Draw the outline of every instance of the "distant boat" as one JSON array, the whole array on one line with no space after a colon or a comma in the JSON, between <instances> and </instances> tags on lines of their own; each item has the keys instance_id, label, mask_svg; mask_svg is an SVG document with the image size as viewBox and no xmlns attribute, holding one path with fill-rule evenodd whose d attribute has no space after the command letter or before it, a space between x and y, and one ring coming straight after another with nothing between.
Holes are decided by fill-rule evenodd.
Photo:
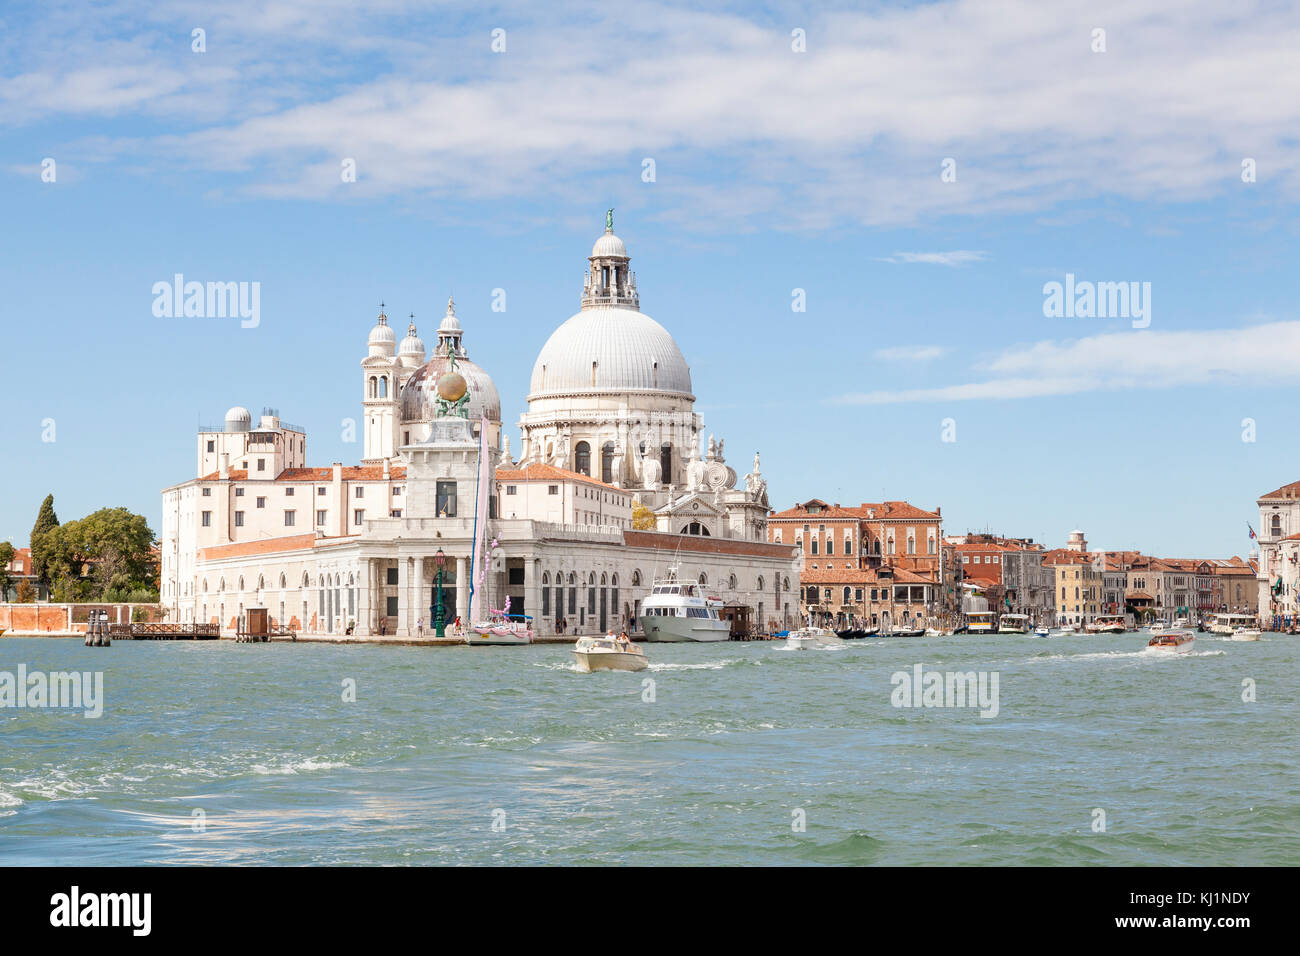
<instances>
[{"instance_id":1,"label":"distant boat","mask_svg":"<svg viewBox=\"0 0 1300 956\"><path fill-rule=\"evenodd\" d=\"M1100 615L1086 626L1086 631L1090 633L1105 633L1110 634L1123 633L1127 630L1124 615Z\"/></svg>"},{"instance_id":2,"label":"distant boat","mask_svg":"<svg viewBox=\"0 0 1300 956\"><path fill-rule=\"evenodd\" d=\"M841 640L834 632L818 627L804 627L790 632L787 639L786 648L792 650L822 649L843 645Z\"/></svg>"},{"instance_id":3,"label":"distant boat","mask_svg":"<svg viewBox=\"0 0 1300 956\"><path fill-rule=\"evenodd\" d=\"M967 615L966 633L977 634L989 634L997 632L996 615L991 611L969 611Z\"/></svg>"},{"instance_id":4,"label":"distant boat","mask_svg":"<svg viewBox=\"0 0 1300 956\"><path fill-rule=\"evenodd\" d=\"M728 640L732 634L730 621L721 618L718 609L722 601L707 597L697 583L679 581L677 564L669 568L667 577L653 581L651 593L644 600L640 619L647 642L716 642Z\"/></svg>"},{"instance_id":5,"label":"distant boat","mask_svg":"<svg viewBox=\"0 0 1300 956\"><path fill-rule=\"evenodd\" d=\"M1038 637L1045 637L1049 636L1051 632L1049 628L1045 626L1039 626L1034 629L1034 634Z\"/></svg>"},{"instance_id":6,"label":"distant boat","mask_svg":"<svg viewBox=\"0 0 1300 956\"><path fill-rule=\"evenodd\" d=\"M1261 637L1261 631L1257 628L1250 628L1242 627L1233 632L1229 638L1234 641L1259 641Z\"/></svg>"},{"instance_id":7,"label":"distant boat","mask_svg":"<svg viewBox=\"0 0 1300 956\"><path fill-rule=\"evenodd\" d=\"M1242 629L1251 629L1255 627L1255 616L1251 614L1219 614L1214 617L1209 629L1211 633L1228 636Z\"/></svg>"},{"instance_id":8,"label":"distant boat","mask_svg":"<svg viewBox=\"0 0 1300 956\"><path fill-rule=\"evenodd\" d=\"M466 643L472 645L520 645L532 643L535 634L531 624L532 618L525 615L511 615L500 612L488 619L471 625L470 632L466 637Z\"/></svg>"},{"instance_id":9,"label":"distant boat","mask_svg":"<svg viewBox=\"0 0 1300 956\"><path fill-rule=\"evenodd\" d=\"M1009 633L1028 634L1030 629L1030 621L1027 615L1021 614L1008 613L1002 615L999 621L998 629L1000 633Z\"/></svg>"},{"instance_id":10,"label":"distant boat","mask_svg":"<svg viewBox=\"0 0 1300 956\"><path fill-rule=\"evenodd\" d=\"M890 636L901 637L923 636L926 633L925 628L907 624L899 624L892 627L890 631Z\"/></svg>"}]
</instances>

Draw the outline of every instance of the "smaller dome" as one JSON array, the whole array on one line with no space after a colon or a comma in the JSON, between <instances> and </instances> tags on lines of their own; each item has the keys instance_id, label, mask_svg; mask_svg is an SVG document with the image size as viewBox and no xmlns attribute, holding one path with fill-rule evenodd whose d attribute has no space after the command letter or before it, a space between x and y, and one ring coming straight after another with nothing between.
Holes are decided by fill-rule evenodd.
<instances>
[{"instance_id":1,"label":"smaller dome","mask_svg":"<svg viewBox=\"0 0 1300 956\"><path fill-rule=\"evenodd\" d=\"M591 258L614 257L628 258L627 249L622 239L612 233L608 228L605 233L599 237L592 249Z\"/></svg>"},{"instance_id":2,"label":"smaller dome","mask_svg":"<svg viewBox=\"0 0 1300 956\"><path fill-rule=\"evenodd\" d=\"M225 417L226 432L248 431L251 424L251 414L247 408L236 406L228 410Z\"/></svg>"},{"instance_id":3,"label":"smaller dome","mask_svg":"<svg viewBox=\"0 0 1300 956\"><path fill-rule=\"evenodd\" d=\"M387 315L381 311L378 317L378 324L371 330L368 340L368 346L372 355L392 355L395 349L397 341L395 332L387 323Z\"/></svg>"},{"instance_id":4,"label":"smaller dome","mask_svg":"<svg viewBox=\"0 0 1300 956\"><path fill-rule=\"evenodd\" d=\"M438 330L440 333L451 332L461 332L463 331L458 319L455 314L454 299L449 297L446 314L442 320Z\"/></svg>"},{"instance_id":5,"label":"smaller dome","mask_svg":"<svg viewBox=\"0 0 1300 956\"><path fill-rule=\"evenodd\" d=\"M423 364L426 350L423 341L418 336L416 327L413 321L409 324L406 337L402 341L399 348L399 355L418 358L416 365Z\"/></svg>"}]
</instances>

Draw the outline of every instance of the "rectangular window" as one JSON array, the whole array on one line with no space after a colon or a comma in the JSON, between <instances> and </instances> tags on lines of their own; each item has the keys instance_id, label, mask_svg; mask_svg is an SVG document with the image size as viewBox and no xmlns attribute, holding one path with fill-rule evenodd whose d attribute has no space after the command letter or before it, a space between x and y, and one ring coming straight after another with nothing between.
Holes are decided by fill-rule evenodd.
<instances>
[{"instance_id":1,"label":"rectangular window","mask_svg":"<svg viewBox=\"0 0 1300 956\"><path fill-rule=\"evenodd\" d=\"M516 486L512 485L506 485L506 492L507 496L512 496L516 495Z\"/></svg>"},{"instance_id":2,"label":"rectangular window","mask_svg":"<svg viewBox=\"0 0 1300 956\"><path fill-rule=\"evenodd\" d=\"M256 498L256 507L260 509L265 507L266 498L264 496L260 496Z\"/></svg>"},{"instance_id":3,"label":"rectangular window","mask_svg":"<svg viewBox=\"0 0 1300 956\"><path fill-rule=\"evenodd\" d=\"M354 526L360 526L363 524L365 511L362 509L354 509Z\"/></svg>"},{"instance_id":4,"label":"rectangular window","mask_svg":"<svg viewBox=\"0 0 1300 956\"><path fill-rule=\"evenodd\" d=\"M398 597L394 596L389 596L386 600L386 614L389 618L393 618L397 617L399 610Z\"/></svg>"},{"instance_id":5,"label":"rectangular window","mask_svg":"<svg viewBox=\"0 0 1300 956\"><path fill-rule=\"evenodd\" d=\"M207 527L211 526L211 519L212 511L202 511L201 521L202 527Z\"/></svg>"},{"instance_id":6,"label":"rectangular window","mask_svg":"<svg viewBox=\"0 0 1300 956\"><path fill-rule=\"evenodd\" d=\"M436 484L436 513L438 517L456 517L456 481L438 480Z\"/></svg>"},{"instance_id":7,"label":"rectangular window","mask_svg":"<svg viewBox=\"0 0 1300 956\"><path fill-rule=\"evenodd\" d=\"M830 556L834 555L834 543L833 538L827 538L826 545L826 554Z\"/></svg>"},{"instance_id":8,"label":"rectangular window","mask_svg":"<svg viewBox=\"0 0 1300 956\"><path fill-rule=\"evenodd\" d=\"M265 459L259 458L257 461L257 471L261 472L265 470Z\"/></svg>"},{"instance_id":9,"label":"rectangular window","mask_svg":"<svg viewBox=\"0 0 1300 956\"><path fill-rule=\"evenodd\" d=\"M397 496L401 496L403 490L401 486L397 486L392 489L392 495L396 497Z\"/></svg>"},{"instance_id":10,"label":"rectangular window","mask_svg":"<svg viewBox=\"0 0 1300 956\"><path fill-rule=\"evenodd\" d=\"M238 486L235 490L235 497L242 497L244 494L244 488Z\"/></svg>"},{"instance_id":11,"label":"rectangular window","mask_svg":"<svg viewBox=\"0 0 1300 956\"><path fill-rule=\"evenodd\" d=\"M287 487L285 490L285 496L294 496L295 492L295 487Z\"/></svg>"},{"instance_id":12,"label":"rectangular window","mask_svg":"<svg viewBox=\"0 0 1300 956\"><path fill-rule=\"evenodd\" d=\"M235 511L235 526L240 527L244 526L244 511Z\"/></svg>"},{"instance_id":13,"label":"rectangular window","mask_svg":"<svg viewBox=\"0 0 1300 956\"><path fill-rule=\"evenodd\" d=\"M399 509L395 509L390 511L390 516L393 518L402 518L402 511Z\"/></svg>"},{"instance_id":14,"label":"rectangular window","mask_svg":"<svg viewBox=\"0 0 1300 956\"><path fill-rule=\"evenodd\" d=\"M558 495L559 491L558 485L548 485L548 495Z\"/></svg>"},{"instance_id":15,"label":"rectangular window","mask_svg":"<svg viewBox=\"0 0 1300 956\"><path fill-rule=\"evenodd\" d=\"M572 614L576 613L576 587L570 587L568 590L568 613Z\"/></svg>"},{"instance_id":16,"label":"rectangular window","mask_svg":"<svg viewBox=\"0 0 1300 956\"><path fill-rule=\"evenodd\" d=\"M207 442L207 452L212 453L215 449L215 443L212 439Z\"/></svg>"},{"instance_id":17,"label":"rectangular window","mask_svg":"<svg viewBox=\"0 0 1300 956\"><path fill-rule=\"evenodd\" d=\"M202 496L207 497L211 497L211 489L208 487L204 487L202 490Z\"/></svg>"},{"instance_id":18,"label":"rectangular window","mask_svg":"<svg viewBox=\"0 0 1300 956\"><path fill-rule=\"evenodd\" d=\"M295 510L286 510L284 513L284 525L287 527L294 526L295 522Z\"/></svg>"},{"instance_id":19,"label":"rectangular window","mask_svg":"<svg viewBox=\"0 0 1300 956\"><path fill-rule=\"evenodd\" d=\"M399 570L395 567L390 567L386 569L386 583L389 585L397 585L399 582Z\"/></svg>"},{"instance_id":20,"label":"rectangular window","mask_svg":"<svg viewBox=\"0 0 1300 956\"><path fill-rule=\"evenodd\" d=\"M512 585L524 585L525 569L521 567L513 567L508 569L508 583Z\"/></svg>"},{"instance_id":21,"label":"rectangular window","mask_svg":"<svg viewBox=\"0 0 1300 956\"><path fill-rule=\"evenodd\" d=\"M326 493L326 488L323 486L317 486L317 496L324 496Z\"/></svg>"},{"instance_id":22,"label":"rectangular window","mask_svg":"<svg viewBox=\"0 0 1300 956\"><path fill-rule=\"evenodd\" d=\"M316 525L322 525L326 524L327 518L327 510L317 510L316 515Z\"/></svg>"},{"instance_id":23,"label":"rectangular window","mask_svg":"<svg viewBox=\"0 0 1300 956\"><path fill-rule=\"evenodd\" d=\"M355 489L354 497L359 498L364 497L364 490L365 490L363 486L357 486Z\"/></svg>"}]
</instances>

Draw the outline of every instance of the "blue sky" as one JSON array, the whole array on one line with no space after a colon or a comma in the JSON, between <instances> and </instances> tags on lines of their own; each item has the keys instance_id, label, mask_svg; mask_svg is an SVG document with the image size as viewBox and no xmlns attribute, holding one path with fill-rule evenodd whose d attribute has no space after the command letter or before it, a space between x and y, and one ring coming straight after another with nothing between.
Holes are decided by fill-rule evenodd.
<instances>
[{"instance_id":1,"label":"blue sky","mask_svg":"<svg viewBox=\"0 0 1300 956\"><path fill-rule=\"evenodd\" d=\"M340 420L359 414L361 357L381 298L400 333L411 311L427 342L453 292L471 355L495 377L508 423L521 413L533 360L550 332L577 309L585 258L611 205L637 271L643 309L673 332L692 367L698 409L740 473L760 449L775 508L815 496L845 503L897 498L943 509L947 533L986 528L1058 544L1080 526L1092 545L1183 557L1245 555L1257 495L1300 477L1295 390L1300 374L1300 320L1296 307L1300 15L1280 3L1186 4L1175 17L1154 3L958 3L695 8L663 3L514 5L319 2L8 4L0 17L0 295L7 395L0 536L24 545L41 498L52 491L63 520L121 503L158 521L160 488L193 476L195 425L219 420L230 405L271 406L306 429L312 462L356 461L361 446L342 442ZM261 322L153 317L151 287L178 272L193 280L260 282ZM1151 283L1151 326L1136 330L1128 318L1045 318L1043 285L1069 273L1084 281ZM506 312L490 311L495 288L506 289ZM356 160L357 182L341 182L345 158ZM807 311L792 312L792 290L805 289ZM1255 160L1256 182L1242 182L1242 159ZM940 180L945 158L956 160L956 182ZM205 29L206 52L193 52L193 29ZM43 159L55 160L56 181L42 182ZM492 52L494 29L505 30L505 52ZM942 441L944 419L954 420L956 441Z\"/></svg>"}]
</instances>

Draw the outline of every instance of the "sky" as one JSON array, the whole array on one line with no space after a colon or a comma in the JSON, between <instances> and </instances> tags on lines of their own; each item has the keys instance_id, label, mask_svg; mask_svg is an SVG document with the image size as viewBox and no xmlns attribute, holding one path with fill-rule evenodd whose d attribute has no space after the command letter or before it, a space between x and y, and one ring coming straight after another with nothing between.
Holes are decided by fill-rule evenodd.
<instances>
[{"instance_id":1,"label":"sky","mask_svg":"<svg viewBox=\"0 0 1300 956\"><path fill-rule=\"evenodd\" d=\"M0 425L0 537L23 546L47 492L63 521L121 504L160 524L160 489L194 477L196 429L238 404L306 427L311 464L360 459L341 423L360 414L362 357L381 300L400 336L411 314L427 344L453 294L470 356L495 378L508 427L523 413L532 364L550 333L578 309L585 260L611 206L637 275L642 309L672 332L691 366L698 411L742 475L759 450L774 509L816 497L845 504L900 499L943 511L945 534L985 529L1059 545L1078 527L1093 546L1176 557L1245 556L1260 494L1300 478L1300 320L1295 262L1300 238L1300 14L1291 3L975 2L817 4L569 3L538 5L321 0L10 3L0 9L0 346L7 399ZM154 285L185 280L258 283L259 318L156 316ZM1133 299L1124 312L1115 285L1088 310L1087 283L1122 283ZM1052 309L1052 282L1072 289L1071 308Z\"/></svg>"}]
</instances>

